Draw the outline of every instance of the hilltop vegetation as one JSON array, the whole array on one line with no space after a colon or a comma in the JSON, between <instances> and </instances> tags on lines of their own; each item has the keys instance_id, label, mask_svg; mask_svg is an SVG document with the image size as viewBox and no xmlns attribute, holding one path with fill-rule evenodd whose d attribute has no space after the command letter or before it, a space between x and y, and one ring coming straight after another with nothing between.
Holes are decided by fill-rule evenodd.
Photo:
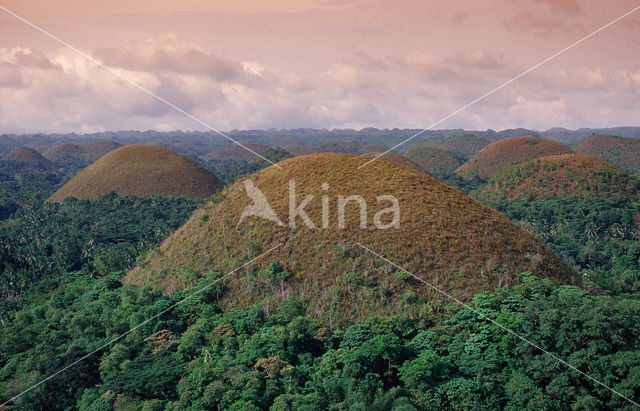
<instances>
[{"instance_id":1,"label":"hilltop vegetation","mask_svg":"<svg viewBox=\"0 0 640 411\"><path fill-rule=\"evenodd\" d=\"M293 156L307 155L314 154L318 152L316 148L300 144L291 144L289 145L285 145L283 148Z\"/></svg>"},{"instance_id":2,"label":"hilltop vegetation","mask_svg":"<svg viewBox=\"0 0 640 411\"><path fill-rule=\"evenodd\" d=\"M270 258L285 262L285 266L262 279L258 274L261 263L230 280L229 292L222 297L221 304L228 309L262 301L277 301L288 295L310 300L311 310L330 325L393 312L414 316L425 315L438 305L438 295L422 288L414 298L406 299L407 283L394 276L394 271L356 245L358 241L394 260L405 262L410 270L438 286L456 293L459 298L470 298L479 291L490 290L519 281L513 272L529 270L560 282L574 281L572 272L527 232L511 223L503 216L429 176L386 161L374 162L361 169L356 180L348 174L366 161L360 157L338 154L318 154L281 161L282 170L270 167L251 176L251 181L263 191L277 215L286 222L289 204L289 180L295 180L297 203L312 193L316 198L304 208L311 221L320 224L322 211L320 198L325 192L332 198L328 229L309 229L299 218L295 229L281 227L272 222L252 217L238 225L242 211L252 202L245 193L243 183L237 183L224 191L222 200L202 207L184 225L125 277L126 282L173 292L191 285L216 267L223 271L238 266L281 242L285 244L270 254ZM375 197L386 194L396 195L401 209L400 228L376 229L371 222L374 214L391 204L379 204ZM354 202L345 213L345 229L338 229L336 197L342 195L360 194L370 208L366 213L367 229L360 229L361 219ZM351 292L353 284L367 284L359 293ZM384 215L382 222L389 225L392 216ZM329 191L321 190L322 183L329 183Z\"/></svg>"},{"instance_id":3,"label":"hilltop vegetation","mask_svg":"<svg viewBox=\"0 0 640 411\"><path fill-rule=\"evenodd\" d=\"M110 152L91 165L80 172L49 198L49 201L59 202L69 197L81 199L96 198L109 193L114 192L122 196L138 196L142 197L163 196L183 196L191 198L204 198L210 196L223 187L223 182L204 168L182 156L161 147L146 145L134 145L121 147Z\"/></svg>"},{"instance_id":4,"label":"hilltop vegetation","mask_svg":"<svg viewBox=\"0 0 640 411\"><path fill-rule=\"evenodd\" d=\"M231 159L221 160L208 160L203 165L214 174L226 182L232 182L241 177L255 172L271 165L270 163L257 156L254 155L247 160L235 160ZM275 149L269 148L258 154L274 163L293 156L286 150L277 148Z\"/></svg>"},{"instance_id":5,"label":"hilltop vegetation","mask_svg":"<svg viewBox=\"0 0 640 411\"><path fill-rule=\"evenodd\" d=\"M107 140L82 145L65 143L49 147L42 152L43 156L52 162L66 167L77 168L82 168L96 161L101 157L111 151L121 146L119 143Z\"/></svg>"},{"instance_id":6,"label":"hilltop vegetation","mask_svg":"<svg viewBox=\"0 0 640 411\"><path fill-rule=\"evenodd\" d=\"M500 172L474 196L482 201L490 203L506 199L513 200L547 200L557 198L627 198L637 201L640 197L640 181L621 169L609 165L593 157L579 154L568 154L564 155L543 157L524 163L512 166Z\"/></svg>"},{"instance_id":7,"label":"hilltop vegetation","mask_svg":"<svg viewBox=\"0 0 640 411\"><path fill-rule=\"evenodd\" d=\"M263 144L247 143L249 144L243 144L244 147L236 144L227 148L214 151L203 158L206 160L248 160L256 155L250 151L260 154L271 147Z\"/></svg>"},{"instance_id":8,"label":"hilltop vegetation","mask_svg":"<svg viewBox=\"0 0 640 411\"><path fill-rule=\"evenodd\" d=\"M630 138L608 135L592 135L581 142L573 149L578 153L589 155L610 163L634 173L640 170L640 139Z\"/></svg>"},{"instance_id":9,"label":"hilltop vegetation","mask_svg":"<svg viewBox=\"0 0 640 411\"><path fill-rule=\"evenodd\" d=\"M528 161L540 157L573 153L569 148L561 144L555 142L534 137L514 137L496 141L488 145L473 156L456 171L461 175L466 178L478 177L484 179L490 179L498 173L511 165Z\"/></svg>"},{"instance_id":10,"label":"hilltop vegetation","mask_svg":"<svg viewBox=\"0 0 640 411\"><path fill-rule=\"evenodd\" d=\"M464 163L464 159L456 155L451 152L436 148L420 146L409 149L405 155L405 156L417 164L427 173L437 178L442 179L446 178L452 175L456 169Z\"/></svg>"}]
</instances>

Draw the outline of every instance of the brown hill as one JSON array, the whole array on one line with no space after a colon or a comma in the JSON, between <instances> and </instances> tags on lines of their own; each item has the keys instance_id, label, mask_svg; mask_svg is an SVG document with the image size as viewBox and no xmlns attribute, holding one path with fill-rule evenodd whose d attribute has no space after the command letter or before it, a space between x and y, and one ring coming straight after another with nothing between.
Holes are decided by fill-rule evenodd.
<instances>
[{"instance_id":1,"label":"brown hill","mask_svg":"<svg viewBox=\"0 0 640 411\"><path fill-rule=\"evenodd\" d=\"M635 139L609 135L596 135L586 138L573 149L578 153L589 155L610 163L634 173L640 170L640 139Z\"/></svg>"},{"instance_id":2,"label":"brown hill","mask_svg":"<svg viewBox=\"0 0 640 411\"><path fill-rule=\"evenodd\" d=\"M89 163L93 163L106 154L122 146L120 144L114 141L108 140L102 140L87 144L83 146L85 153L85 158Z\"/></svg>"},{"instance_id":3,"label":"brown hill","mask_svg":"<svg viewBox=\"0 0 640 411\"><path fill-rule=\"evenodd\" d=\"M278 164L283 168L268 167L225 189L219 202L211 202L197 210L188 221L125 277L126 283L145 284L170 293L193 284L200 276L220 276L279 244L284 243L266 256L231 276L225 282L227 289L220 302L225 307L236 307L265 300L274 303L287 296L298 296L310 301L310 310L332 324L347 318L352 321L376 314L427 315L440 298L439 294L406 276L358 246L358 242L398 263L425 280L463 299L468 299L481 290L488 290L520 281L517 272L526 271L561 282L574 281L573 273L528 232L518 227L500 214L430 176L387 161L376 161L361 169L356 168L367 160L353 155L324 153L287 159ZM254 203L247 195L247 180L261 190L276 214L287 226L256 217L240 218L244 209ZM400 228L379 229L374 223L376 214L391 204L389 200L376 201L380 195L393 195L398 199ZM295 209L309 194L314 196L303 209L317 228L310 228L298 217L294 229L289 227L289 191L291 180L295 181ZM368 207L365 216L366 228L362 228L358 202L352 202L345 208L345 228L339 230L338 195L361 195ZM328 199L328 225L322 229L324 194ZM292 277L278 269L263 269L273 262L281 262ZM393 216L386 213L378 223L389 224Z\"/></svg>"},{"instance_id":4,"label":"brown hill","mask_svg":"<svg viewBox=\"0 0 640 411\"><path fill-rule=\"evenodd\" d=\"M545 200L568 197L577 198L633 198L637 200L640 198L640 183L637 178L617 167L612 166L596 158L580 154L565 154L565 155L541 157L527 162L509 167L499 173L474 196L484 202L490 203L505 199L514 200Z\"/></svg>"},{"instance_id":5,"label":"brown hill","mask_svg":"<svg viewBox=\"0 0 640 411\"><path fill-rule=\"evenodd\" d=\"M297 156L314 154L318 152L314 147L312 147L300 144L291 144L283 147L283 148L293 156Z\"/></svg>"},{"instance_id":6,"label":"brown hill","mask_svg":"<svg viewBox=\"0 0 640 411\"><path fill-rule=\"evenodd\" d=\"M36 150L26 147L17 147L10 151L7 155L2 158L2 160L7 161L19 162L28 163L35 163L44 165L51 163Z\"/></svg>"},{"instance_id":7,"label":"brown hill","mask_svg":"<svg viewBox=\"0 0 640 411\"><path fill-rule=\"evenodd\" d=\"M501 171L513 164L517 164L541 157L553 155L568 154L573 153L569 148L559 143L549 140L533 137L514 137L496 141L488 145L477 153L456 171L465 178L479 177L485 179L489 179Z\"/></svg>"},{"instance_id":8,"label":"brown hill","mask_svg":"<svg viewBox=\"0 0 640 411\"><path fill-rule=\"evenodd\" d=\"M208 154L205 158L205 160L246 160L256 156L252 152L238 145L234 145L234 146L219 150L214 151ZM248 144L242 144L254 152L259 154L270 148L269 146L257 143L252 143Z\"/></svg>"},{"instance_id":9,"label":"brown hill","mask_svg":"<svg viewBox=\"0 0 640 411\"><path fill-rule=\"evenodd\" d=\"M60 202L69 196L82 199L99 197L113 191L122 196L130 196L151 197L156 195L165 196L184 196L192 198L205 198L219 190L224 185L221 181L207 170L188 159L171 151L161 147L149 145L132 145L121 147L110 152L91 165L81 171L47 200Z\"/></svg>"},{"instance_id":10,"label":"brown hill","mask_svg":"<svg viewBox=\"0 0 640 411\"><path fill-rule=\"evenodd\" d=\"M417 164L406 157L402 155L393 152L389 152L380 157L376 161L382 160L390 162L424 173L425 171ZM362 157L375 158L384 153L380 152L374 152L372 153L367 153L362 155Z\"/></svg>"},{"instance_id":11,"label":"brown hill","mask_svg":"<svg viewBox=\"0 0 640 411\"><path fill-rule=\"evenodd\" d=\"M429 174L439 178L445 177L450 175L459 167L464 163L464 160L460 157L448 151L431 147L417 146L408 150L405 156L421 167L426 172Z\"/></svg>"}]
</instances>

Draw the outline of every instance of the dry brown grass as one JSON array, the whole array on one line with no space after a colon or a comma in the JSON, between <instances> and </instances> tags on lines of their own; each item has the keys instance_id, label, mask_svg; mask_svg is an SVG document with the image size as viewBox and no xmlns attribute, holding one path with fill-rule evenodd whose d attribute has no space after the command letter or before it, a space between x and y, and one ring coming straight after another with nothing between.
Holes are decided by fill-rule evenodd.
<instances>
[{"instance_id":1,"label":"dry brown grass","mask_svg":"<svg viewBox=\"0 0 640 411\"><path fill-rule=\"evenodd\" d=\"M488 145L477 153L467 162L460 167L457 171L460 175L469 178L476 176L485 179L491 178L501 171L514 164L522 163L540 157L573 153L569 148L559 143L549 140L542 139L534 137L514 137L496 141Z\"/></svg>"},{"instance_id":2,"label":"dry brown grass","mask_svg":"<svg viewBox=\"0 0 640 411\"><path fill-rule=\"evenodd\" d=\"M439 308L440 296L425 285L394 277L396 270L356 245L360 242L433 284L466 300L481 290L489 290L519 281L517 271L526 271L561 282L576 281L573 272L531 235L497 212L427 175L386 161L377 161L357 171L367 159L352 155L325 153L287 159L278 164L283 168L269 167L249 177L262 190L280 219L287 223L289 179L296 180L298 205L308 194L316 196L304 210L319 228L310 230L298 219L296 228L282 227L269 221L251 217L236 227L243 209L252 202L245 194L243 181L224 189L222 202L208 204L195 212L189 220L125 277L125 283L145 284L170 293L194 284L195 280L213 272L226 273L279 243L285 244L225 281L229 290L221 300L222 307L236 307L265 300L269 301L290 296L299 296L310 301L311 311L334 325L340 319L358 320L373 314L425 315ZM389 205L376 203L377 195L393 195L399 200L401 212L400 229L378 230L371 223L375 212ZM337 229L337 195L361 195L369 205L368 229L360 229L358 207L354 204L347 208L345 230ZM279 261L295 275L282 287L274 287L255 273L274 261ZM322 205L320 198L326 193L330 200L330 224L328 229L320 228ZM417 293L418 303L407 303L407 290ZM320 188L325 181L330 187L327 192ZM363 285L354 276L370 286Z\"/></svg>"},{"instance_id":3,"label":"dry brown grass","mask_svg":"<svg viewBox=\"0 0 640 411\"><path fill-rule=\"evenodd\" d=\"M639 190L638 179L621 169L610 165L594 157L578 154L567 154L565 155L541 157L528 162L512 166L499 173L477 193L476 198L489 203L505 199L514 200L545 200L568 197L575 198L633 198L638 199Z\"/></svg>"},{"instance_id":4,"label":"dry brown grass","mask_svg":"<svg viewBox=\"0 0 640 411\"><path fill-rule=\"evenodd\" d=\"M191 198L204 198L210 196L223 187L223 182L205 169L188 159L162 147L147 145L132 145L119 148L110 152L91 165L81 171L47 200L58 202L68 197L73 197L81 199L96 198L113 191L122 196L130 196L151 197L156 195L165 196L185 196Z\"/></svg>"}]
</instances>

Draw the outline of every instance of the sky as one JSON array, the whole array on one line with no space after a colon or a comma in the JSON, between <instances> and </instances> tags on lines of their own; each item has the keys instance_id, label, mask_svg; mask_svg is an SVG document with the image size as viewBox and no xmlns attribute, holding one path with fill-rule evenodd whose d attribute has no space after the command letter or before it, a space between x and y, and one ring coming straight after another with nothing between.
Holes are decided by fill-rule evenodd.
<instances>
[{"instance_id":1,"label":"sky","mask_svg":"<svg viewBox=\"0 0 640 411\"><path fill-rule=\"evenodd\" d=\"M284 128L425 128L638 6L637 0L398 0L394 1L370 0L135 0L0 0L1 5L218 130ZM205 127L0 9L0 133L91 132L113 130L201 130ZM639 10L438 125L434 128L501 129L521 127L532 129L631 126L640 126L640 14Z\"/></svg>"}]
</instances>

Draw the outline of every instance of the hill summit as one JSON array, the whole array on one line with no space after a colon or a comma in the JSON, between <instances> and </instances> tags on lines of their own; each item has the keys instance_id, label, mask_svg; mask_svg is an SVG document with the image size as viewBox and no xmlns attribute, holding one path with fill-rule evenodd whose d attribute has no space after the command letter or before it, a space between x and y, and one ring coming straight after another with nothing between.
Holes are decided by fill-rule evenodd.
<instances>
[{"instance_id":1,"label":"hill summit","mask_svg":"<svg viewBox=\"0 0 640 411\"><path fill-rule=\"evenodd\" d=\"M79 199L96 198L113 191L122 196L138 196L142 197L163 196L183 196L193 198L204 198L210 196L223 187L223 182L205 169L192 161L167 149L158 146L148 145L131 145L121 147L109 152L94 163L82 170L48 199L48 201L60 202L68 197L74 197Z\"/></svg>"},{"instance_id":2,"label":"hill summit","mask_svg":"<svg viewBox=\"0 0 640 411\"><path fill-rule=\"evenodd\" d=\"M640 189L640 183L638 179L620 168L608 164L594 157L578 154L566 154L564 155L542 157L524 163L512 166L500 172L482 188L477 195L478 199L490 203L505 199L510 200L545 200L568 197L575 198L630 198L639 199Z\"/></svg>"},{"instance_id":3,"label":"hill summit","mask_svg":"<svg viewBox=\"0 0 640 411\"><path fill-rule=\"evenodd\" d=\"M478 177L485 179L489 179L512 164L517 164L531 160L539 157L573 153L568 147L556 142L535 137L512 137L493 142L482 149L471 158L457 170L459 174L467 178Z\"/></svg>"},{"instance_id":4,"label":"hill summit","mask_svg":"<svg viewBox=\"0 0 640 411\"><path fill-rule=\"evenodd\" d=\"M238 267L277 245L281 246L225 280L227 291L220 295L222 307L231 308L264 301L269 305L292 295L310 302L311 311L334 325L340 318L354 320L375 314L422 315L430 311L441 296L363 249L358 243L370 248L434 285L465 300L477 293L520 281L518 273L526 271L561 282L572 282L573 272L531 235L497 212L426 174L386 161L376 161L358 170L369 159L353 155L333 153L322 153L286 159L278 163L282 170L273 166L262 170L225 189L219 202L210 202L196 211L187 222L125 277L127 283L144 284L171 293L191 285L200 277L217 277ZM262 200L250 192L260 189L272 212L268 214L269 219L242 215ZM394 196L398 203L397 225L393 224L395 214L378 215L394 202L381 196ZM340 222L340 197L360 196L364 205L352 200L343 209L343 229ZM295 207L302 207L313 227L305 223ZM386 229L381 229L378 223L387 224Z\"/></svg>"}]
</instances>

